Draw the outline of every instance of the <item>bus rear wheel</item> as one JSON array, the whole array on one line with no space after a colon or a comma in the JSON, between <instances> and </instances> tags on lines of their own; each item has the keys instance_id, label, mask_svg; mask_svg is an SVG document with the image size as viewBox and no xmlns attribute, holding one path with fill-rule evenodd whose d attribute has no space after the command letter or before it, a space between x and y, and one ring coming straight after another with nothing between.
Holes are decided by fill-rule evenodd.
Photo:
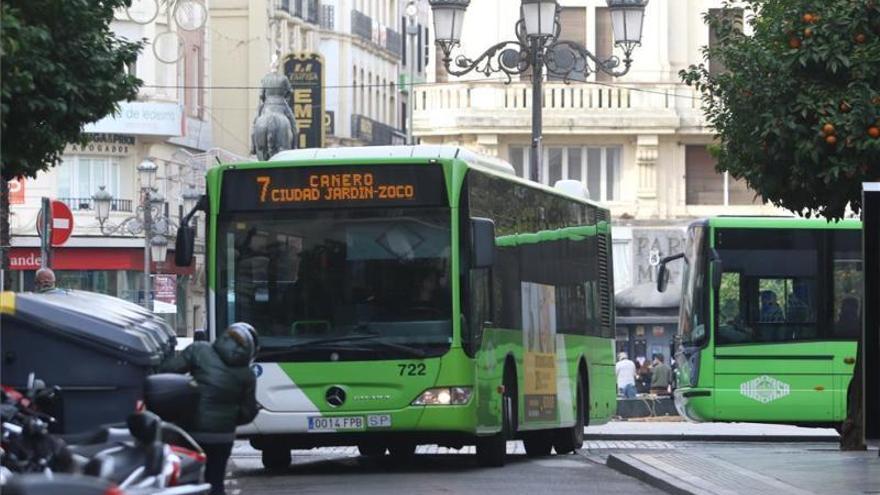
<instances>
[{"instance_id":1,"label":"bus rear wheel","mask_svg":"<svg viewBox=\"0 0 880 495\"><path fill-rule=\"evenodd\" d=\"M557 454L567 454L572 453L583 446L585 419L584 396L584 387L582 379L580 377L577 382L576 397L576 419L575 423L572 427L559 429L554 431L553 440L553 445Z\"/></svg>"},{"instance_id":2,"label":"bus rear wheel","mask_svg":"<svg viewBox=\"0 0 880 495\"><path fill-rule=\"evenodd\" d=\"M290 449L275 447L277 448L269 448L261 450L261 458L264 468L274 471L278 471L286 469L290 466L292 459Z\"/></svg>"}]
</instances>

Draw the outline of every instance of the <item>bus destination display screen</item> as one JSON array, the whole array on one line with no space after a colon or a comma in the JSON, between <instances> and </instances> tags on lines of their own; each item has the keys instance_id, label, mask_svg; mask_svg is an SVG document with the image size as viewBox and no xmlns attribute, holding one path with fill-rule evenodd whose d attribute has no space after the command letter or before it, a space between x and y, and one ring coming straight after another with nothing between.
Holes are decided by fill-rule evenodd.
<instances>
[{"instance_id":1,"label":"bus destination display screen","mask_svg":"<svg viewBox=\"0 0 880 495\"><path fill-rule=\"evenodd\" d=\"M368 206L433 206L447 204L446 190L441 166L383 165L379 166L332 166L297 168L279 168L224 171L221 203L223 211L264 210L303 208L349 207Z\"/></svg>"}]
</instances>

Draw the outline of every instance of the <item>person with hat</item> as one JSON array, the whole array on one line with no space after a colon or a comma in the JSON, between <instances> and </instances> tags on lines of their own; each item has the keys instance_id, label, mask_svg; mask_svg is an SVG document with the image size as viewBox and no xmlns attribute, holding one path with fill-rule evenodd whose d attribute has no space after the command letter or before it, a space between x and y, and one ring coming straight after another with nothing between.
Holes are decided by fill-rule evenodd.
<instances>
[{"instance_id":1,"label":"person with hat","mask_svg":"<svg viewBox=\"0 0 880 495\"><path fill-rule=\"evenodd\" d=\"M617 385L619 394L625 398L630 399L636 397L636 390L635 381L637 376L635 363L629 359L626 352L620 352L618 355L618 361L615 366Z\"/></svg>"},{"instance_id":2,"label":"person with hat","mask_svg":"<svg viewBox=\"0 0 880 495\"><path fill-rule=\"evenodd\" d=\"M233 445L236 427L250 422L256 417L258 410L255 393L256 389L256 377L249 367L256 354L257 344L255 340L257 333L250 324L239 322L231 325L212 343L201 341L194 342L185 349L162 364L160 371L178 373L190 373L199 385L200 395L196 416L190 429L193 436L203 448L207 457L205 479L211 486L211 495L221 495L225 493L224 482L226 467Z\"/></svg>"}]
</instances>

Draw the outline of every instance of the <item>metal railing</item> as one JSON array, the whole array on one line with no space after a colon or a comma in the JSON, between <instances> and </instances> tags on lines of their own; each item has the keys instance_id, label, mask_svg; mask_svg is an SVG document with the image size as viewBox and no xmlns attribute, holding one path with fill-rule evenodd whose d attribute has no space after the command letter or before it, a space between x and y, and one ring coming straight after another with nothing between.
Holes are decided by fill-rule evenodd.
<instances>
[{"instance_id":1,"label":"metal railing","mask_svg":"<svg viewBox=\"0 0 880 495\"><path fill-rule=\"evenodd\" d=\"M72 211L88 211L94 209L94 203L92 198L81 198L68 197L64 198L56 198L60 201L66 204ZM111 202L111 211L116 212L132 212L133 202L132 200L124 199L113 199Z\"/></svg>"}]
</instances>

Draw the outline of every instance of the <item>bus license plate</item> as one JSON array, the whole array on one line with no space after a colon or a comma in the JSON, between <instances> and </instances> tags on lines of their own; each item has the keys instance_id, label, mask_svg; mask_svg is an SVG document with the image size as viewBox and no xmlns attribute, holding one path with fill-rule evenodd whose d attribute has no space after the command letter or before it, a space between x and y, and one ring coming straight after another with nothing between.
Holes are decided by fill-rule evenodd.
<instances>
[{"instance_id":1,"label":"bus license plate","mask_svg":"<svg viewBox=\"0 0 880 495\"><path fill-rule=\"evenodd\" d=\"M313 432L329 432L343 430L365 430L365 424L363 416L356 416L354 417L308 417L308 431Z\"/></svg>"}]
</instances>

